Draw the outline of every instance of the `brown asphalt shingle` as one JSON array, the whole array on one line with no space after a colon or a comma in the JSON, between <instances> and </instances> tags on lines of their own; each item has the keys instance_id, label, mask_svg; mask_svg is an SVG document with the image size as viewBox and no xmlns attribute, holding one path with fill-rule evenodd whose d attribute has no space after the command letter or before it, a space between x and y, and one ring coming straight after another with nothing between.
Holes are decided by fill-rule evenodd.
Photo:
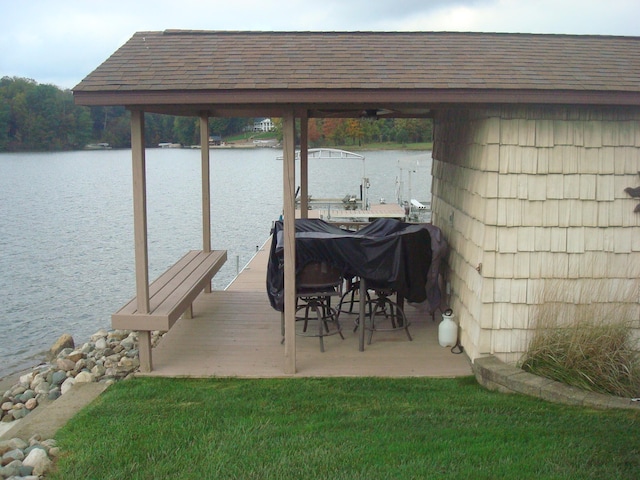
<instances>
[{"instance_id":1,"label":"brown asphalt shingle","mask_svg":"<svg viewBox=\"0 0 640 480\"><path fill-rule=\"evenodd\" d=\"M438 90L442 89L566 91L581 92L640 92L640 37L428 32L230 32L167 31L163 32L139 32L73 89L75 93L246 90L371 90Z\"/></svg>"},{"instance_id":2,"label":"brown asphalt shingle","mask_svg":"<svg viewBox=\"0 0 640 480\"><path fill-rule=\"evenodd\" d=\"M139 32L76 87L75 91L102 90L136 90L141 88L159 90L202 88L210 89L245 88L269 89L274 88L304 89L309 88L412 88L512 88L602 90L640 90L640 37L622 37L514 34L452 33L328 32L216 32L166 31L162 32Z\"/></svg>"}]
</instances>

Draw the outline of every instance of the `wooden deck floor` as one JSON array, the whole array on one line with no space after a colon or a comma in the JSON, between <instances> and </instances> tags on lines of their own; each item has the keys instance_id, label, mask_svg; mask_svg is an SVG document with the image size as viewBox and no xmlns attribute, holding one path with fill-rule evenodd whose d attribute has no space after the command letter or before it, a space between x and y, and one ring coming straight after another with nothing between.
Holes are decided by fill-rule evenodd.
<instances>
[{"instance_id":1,"label":"wooden deck floor","mask_svg":"<svg viewBox=\"0 0 640 480\"><path fill-rule=\"evenodd\" d=\"M266 269L269 247L268 241L234 282L226 290L200 295L194 304L194 319L179 319L153 351L153 371L147 375L174 377L235 377L258 378L291 376L284 374L284 347L281 343L280 313L270 307L266 293ZM473 374L467 354L452 354L449 348L440 347L437 340L438 317L434 323L428 316L407 305L406 313L412 323L410 331L414 341L408 341L404 331L375 333L371 345L365 345L365 352L358 351L358 334L353 332L353 315L340 315L345 341L336 335L325 338L325 353L320 352L318 338L296 336L296 376L372 376L405 377L417 376L438 377L466 376Z\"/></svg>"}]
</instances>

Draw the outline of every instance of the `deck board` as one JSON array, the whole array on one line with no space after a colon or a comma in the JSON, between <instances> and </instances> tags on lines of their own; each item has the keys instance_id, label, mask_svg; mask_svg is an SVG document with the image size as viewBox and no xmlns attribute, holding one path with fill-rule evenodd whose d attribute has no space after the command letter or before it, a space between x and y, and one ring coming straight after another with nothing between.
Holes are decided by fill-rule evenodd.
<instances>
[{"instance_id":1,"label":"deck board","mask_svg":"<svg viewBox=\"0 0 640 480\"><path fill-rule=\"evenodd\" d=\"M194 302L194 318L178 320L154 350L153 357L154 362L153 371L144 375L175 377L234 377L249 378L288 377L284 373L284 347L281 343L280 313L271 308L266 293L266 266L270 243L266 242L227 290L201 294ZM406 313L412 323L410 330L414 340L410 342L403 331L374 333L372 345L365 345L365 352L358 351L358 334L353 332L353 315L341 315L345 340L336 335L325 338L325 353L320 352L318 338L296 336L296 376L306 377L323 376L450 377L472 375L471 366L466 354L452 354L449 348L440 347L437 340L437 321L408 305Z\"/></svg>"}]
</instances>

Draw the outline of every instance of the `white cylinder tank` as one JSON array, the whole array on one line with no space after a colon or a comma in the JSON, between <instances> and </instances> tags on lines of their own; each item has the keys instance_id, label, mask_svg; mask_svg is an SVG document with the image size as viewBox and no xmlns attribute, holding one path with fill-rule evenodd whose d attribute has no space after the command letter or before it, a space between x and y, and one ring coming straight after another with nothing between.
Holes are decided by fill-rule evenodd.
<instances>
[{"instance_id":1,"label":"white cylinder tank","mask_svg":"<svg viewBox=\"0 0 640 480\"><path fill-rule=\"evenodd\" d=\"M441 347L451 347L456 346L458 334L458 327L453 319L455 316L451 309L447 309L442 315L442 320L439 325L438 332L438 340Z\"/></svg>"}]
</instances>

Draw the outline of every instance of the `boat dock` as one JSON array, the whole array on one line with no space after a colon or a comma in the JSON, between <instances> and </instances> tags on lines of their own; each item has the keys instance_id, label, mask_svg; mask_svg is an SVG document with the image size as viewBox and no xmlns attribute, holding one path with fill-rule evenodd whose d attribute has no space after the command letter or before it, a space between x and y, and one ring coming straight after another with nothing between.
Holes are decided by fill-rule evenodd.
<instances>
[{"instance_id":1,"label":"boat dock","mask_svg":"<svg viewBox=\"0 0 640 480\"><path fill-rule=\"evenodd\" d=\"M266 291L266 271L270 246L268 240L226 290L200 294L194 303L194 317L190 319L180 318L154 349L152 371L141 375L173 377L233 377L250 378L289 377L284 372L284 347L281 343L281 314L270 307ZM356 315L340 314L345 340L336 335L325 338L325 353L320 352L318 338L296 336L296 356L297 372L294 376L306 377L371 376L396 377L451 377L472 375L471 364L466 354L453 354L449 347L441 347L438 343L439 311L433 321L431 316L408 305L404 310L411 324L410 331L414 341L408 341L404 331L388 332L376 332L370 345L365 345L364 353L358 350L358 333L353 331Z\"/></svg>"},{"instance_id":2,"label":"boat dock","mask_svg":"<svg viewBox=\"0 0 640 480\"><path fill-rule=\"evenodd\" d=\"M388 218L405 219L405 211L402 206L393 203L391 204L372 204L369 209L346 209L337 205L330 205L324 208L319 204L309 211L308 218L319 218L328 221L340 221L349 219L355 221L369 221L378 218Z\"/></svg>"}]
</instances>

